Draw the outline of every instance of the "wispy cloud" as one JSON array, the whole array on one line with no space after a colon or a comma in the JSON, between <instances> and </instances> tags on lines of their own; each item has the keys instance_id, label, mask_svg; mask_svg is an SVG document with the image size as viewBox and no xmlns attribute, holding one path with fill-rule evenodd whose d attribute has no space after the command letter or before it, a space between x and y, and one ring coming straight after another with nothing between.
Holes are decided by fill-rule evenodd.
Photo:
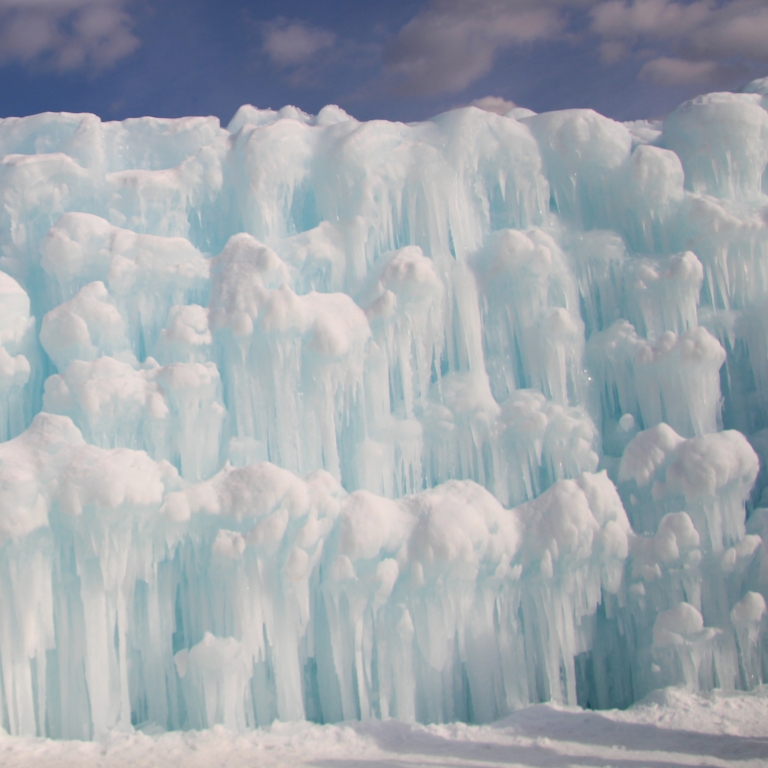
<instances>
[{"instance_id":1,"label":"wispy cloud","mask_svg":"<svg viewBox=\"0 0 768 768\"><path fill-rule=\"evenodd\" d=\"M384 76L397 93L426 97L461 92L490 72L500 53L513 48L526 48L555 40L571 40L574 45L593 45L606 66L628 59L638 60L638 78L657 85L722 84L747 69L768 65L768 2L761 0L428 0L422 10L402 28L384 51Z\"/></svg>"},{"instance_id":2,"label":"wispy cloud","mask_svg":"<svg viewBox=\"0 0 768 768\"><path fill-rule=\"evenodd\" d=\"M734 0L719 4L711 0L697 0L685 3L672 0L610 0L596 5L592 10L592 32L602 38L601 51L605 63L612 63L621 58L639 55L650 59L640 68L639 77L659 85L714 84L725 82L747 65L768 65L768 6L764 0Z\"/></svg>"},{"instance_id":3,"label":"wispy cloud","mask_svg":"<svg viewBox=\"0 0 768 768\"><path fill-rule=\"evenodd\" d=\"M320 53L334 47L336 38L333 33L325 29L310 26L300 21L290 21L280 18L263 24L263 51L275 66L282 68L294 67L308 63Z\"/></svg>"},{"instance_id":4,"label":"wispy cloud","mask_svg":"<svg viewBox=\"0 0 768 768\"><path fill-rule=\"evenodd\" d=\"M711 15L713 4L710 0L701 0L687 4L662 0L640 0L630 3L623 0L611 0L594 6L592 12L592 30L603 37L635 38L641 36L647 36L657 40L685 36L701 25Z\"/></svg>"},{"instance_id":5,"label":"wispy cloud","mask_svg":"<svg viewBox=\"0 0 768 768\"><path fill-rule=\"evenodd\" d=\"M711 81L718 75L720 68L717 62L711 61L697 61L661 56L645 63L638 74L640 78L651 82L657 85L667 86L684 85L704 83Z\"/></svg>"},{"instance_id":6,"label":"wispy cloud","mask_svg":"<svg viewBox=\"0 0 768 768\"><path fill-rule=\"evenodd\" d=\"M499 51L513 46L526 45L559 37L566 29L566 20L560 10L567 5L584 5L580 0L431 0L423 10L403 27L385 52L384 61L386 75L396 90L406 94L426 96L460 92L490 71Z\"/></svg>"},{"instance_id":7,"label":"wispy cloud","mask_svg":"<svg viewBox=\"0 0 768 768\"><path fill-rule=\"evenodd\" d=\"M16 62L49 68L62 72L81 69L102 70L131 53L141 44L132 31L133 21L127 9L130 0L0 0L0 62Z\"/></svg>"}]
</instances>

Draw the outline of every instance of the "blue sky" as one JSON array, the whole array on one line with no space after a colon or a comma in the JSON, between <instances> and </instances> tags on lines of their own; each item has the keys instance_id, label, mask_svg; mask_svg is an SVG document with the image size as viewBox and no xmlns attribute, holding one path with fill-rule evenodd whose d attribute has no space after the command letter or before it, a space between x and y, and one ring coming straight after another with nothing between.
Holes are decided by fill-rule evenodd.
<instances>
[{"instance_id":1,"label":"blue sky","mask_svg":"<svg viewBox=\"0 0 768 768\"><path fill-rule=\"evenodd\" d=\"M241 103L277 108L291 103L311 113L328 103L336 103L360 119L416 120L475 101L502 109L506 100L538 111L587 106L620 120L662 116L684 99L704 91L737 89L753 78L768 75L768 0L377 0L7 0L0 0L0 116L25 115L45 111L89 111L109 120L142 115L171 116L215 114L226 124Z\"/></svg>"}]
</instances>

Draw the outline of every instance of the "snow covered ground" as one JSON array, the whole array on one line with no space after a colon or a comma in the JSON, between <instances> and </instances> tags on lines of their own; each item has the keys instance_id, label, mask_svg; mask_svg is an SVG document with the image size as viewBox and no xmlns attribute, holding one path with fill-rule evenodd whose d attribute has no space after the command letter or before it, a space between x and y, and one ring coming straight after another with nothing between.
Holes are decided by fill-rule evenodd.
<instances>
[{"instance_id":1,"label":"snow covered ground","mask_svg":"<svg viewBox=\"0 0 768 768\"><path fill-rule=\"evenodd\" d=\"M112 768L177 765L193 768L232 768L284 766L316 766L320 768L414 768L418 766L455 766L459 768L505 766L581 766L599 768L666 768L690 766L755 768L768 765L768 685L751 692L694 694L673 687L656 692L628 710L586 711L578 708L544 704L524 708L493 725L477 726L462 724L424 726L393 721L369 721L320 726L303 722L281 723L240 734L217 727L201 732L110 734L108 738L95 742L57 741L36 738L0 737L0 767L55 766L78 768Z\"/></svg>"}]
</instances>

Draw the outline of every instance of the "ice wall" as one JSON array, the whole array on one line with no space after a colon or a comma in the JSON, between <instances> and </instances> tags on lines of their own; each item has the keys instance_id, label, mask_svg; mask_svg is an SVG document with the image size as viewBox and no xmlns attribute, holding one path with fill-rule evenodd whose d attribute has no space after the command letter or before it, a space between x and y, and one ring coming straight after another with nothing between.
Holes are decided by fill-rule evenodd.
<instances>
[{"instance_id":1,"label":"ice wall","mask_svg":"<svg viewBox=\"0 0 768 768\"><path fill-rule=\"evenodd\" d=\"M252 727L278 718L332 721L353 718L490 721L527 702L550 700L598 707L624 705L662 685L752 687L768 679L768 552L768 320L768 117L762 80L740 94L710 94L685 103L661 123L620 124L588 110L500 116L467 107L418 124L360 123L333 106L311 117L290 106L278 112L243 106L225 130L212 118L102 122L92 115L52 114L0 121L0 723L10 733L89 738L114 728Z\"/></svg>"}]
</instances>

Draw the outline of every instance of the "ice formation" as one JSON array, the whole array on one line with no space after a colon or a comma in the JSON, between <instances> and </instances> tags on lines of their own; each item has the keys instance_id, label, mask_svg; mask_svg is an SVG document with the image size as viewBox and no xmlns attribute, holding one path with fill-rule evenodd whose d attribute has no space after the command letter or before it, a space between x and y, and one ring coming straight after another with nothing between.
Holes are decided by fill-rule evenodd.
<instances>
[{"instance_id":1,"label":"ice formation","mask_svg":"<svg viewBox=\"0 0 768 768\"><path fill-rule=\"evenodd\" d=\"M311 117L290 106L278 111L242 107L226 130L213 118L103 122L91 115L49 114L0 120L0 723L10 733L85 738L149 723L164 729L257 726L278 719L326 722L360 718L488 722L524 703L550 700L596 707L625 706L658 686L750 688L768 679L768 473L768 79L739 93L710 94L685 103L662 122L621 124L588 110L500 115L466 107L418 124L361 123L332 106Z\"/></svg>"}]
</instances>

